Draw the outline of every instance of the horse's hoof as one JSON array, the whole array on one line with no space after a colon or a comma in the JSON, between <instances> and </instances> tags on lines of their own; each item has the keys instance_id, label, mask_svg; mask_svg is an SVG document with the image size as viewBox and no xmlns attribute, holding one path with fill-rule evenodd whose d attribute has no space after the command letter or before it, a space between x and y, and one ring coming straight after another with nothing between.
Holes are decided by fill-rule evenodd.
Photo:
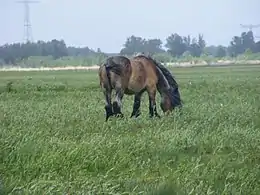
<instances>
[{"instance_id":1,"label":"horse's hoof","mask_svg":"<svg viewBox=\"0 0 260 195\"><path fill-rule=\"evenodd\" d=\"M123 118L125 116L121 113L119 113L114 116L118 118Z\"/></svg>"},{"instance_id":2,"label":"horse's hoof","mask_svg":"<svg viewBox=\"0 0 260 195\"><path fill-rule=\"evenodd\" d=\"M130 118L134 118L132 117L136 118L140 116L142 114L139 112L135 114L131 114Z\"/></svg>"},{"instance_id":3,"label":"horse's hoof","mask_svg":"<svg viewBox=\"0 0 260 195\"><path fill-rule=\"evenodd\" d=\"M141 114L139 111L135 116L135 118L139 117Z\"/></svg>"},{"instance_id":4,"label":"horse's hoof","mask_svg":"<svg viewBox=\"0 0 260 195\"><path fill-rule=\"evenodd\" d=\"M150 119L155 118L159 118L160 120L161 116L157 114L158 115L154 115L154 116L149 115L149 118L152 118Z\"/></svg>"}]
</instances>

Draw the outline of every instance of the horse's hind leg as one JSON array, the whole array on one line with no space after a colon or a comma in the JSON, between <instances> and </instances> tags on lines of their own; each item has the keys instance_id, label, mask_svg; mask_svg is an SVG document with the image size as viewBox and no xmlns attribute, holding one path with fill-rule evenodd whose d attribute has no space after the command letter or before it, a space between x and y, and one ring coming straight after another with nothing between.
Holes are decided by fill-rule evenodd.
<instances>
[{"instance_id":1,"label":"horse's hind leg","mask_svg":"<svg viewBox=\"0 0 260 195\"><path fill-rule=\"evenodd\" d=\"M149 112L150 118L154 117L155 116L159 118L160 118L159 114L157 113L156 102L156 98L155 100L156 94L156 86L152 86L154 87L147 87L147 90L149 98Z\"/></svg>"},{"instance_id":2,"label":"horse's hind leg","mask_svg":"<svg viewBox=\"0 0 260 195\"><path fill-rule=\"evenodd\" d=\"M104 93L106 103L105 107L106 113L106 121L107 121L109 117L113 115L113 113L111 101L111 90L109 89L104 89L103 93Z\"/></svg>"},{"instance_id":3,"label":"horse's hind leg","mask_svg":"<svg viewBox=\"0 0 260 195\"><path fill-rule=\"evenodd\" d=\"M130 117L131 119L134 115L136 118L141 114L140 109L141 101L141 97L143 93L145 90L145 89L139 92L140 93L135 94L134 99L133 109L132 113Z\"/></svg>"},{"instance_id":4,"label":"horse's hind leg","mask_svg":"<svg viewBox=\"0 0 260 195\"><path fill-rule=\"evenodd\" d=\"M120 87L119 87L115 89L116 91L115 101L113 103L113 109L114 115L116 115L118 117L123 117L123 115L121 111L122 107L122 99L124 94L124 90Z\"/></svg>"}]
</instances>

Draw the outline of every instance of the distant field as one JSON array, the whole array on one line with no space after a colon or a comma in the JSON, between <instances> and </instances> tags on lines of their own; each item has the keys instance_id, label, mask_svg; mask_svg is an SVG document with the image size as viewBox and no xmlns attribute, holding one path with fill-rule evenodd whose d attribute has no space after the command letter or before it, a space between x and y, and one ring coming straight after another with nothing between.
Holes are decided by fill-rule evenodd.
<instances>
[{"instance_id":1,"label":"distant field","mask_svg":"<svg viewBox=\"0 0 260 195\"><path fill-rule=\"evenodd\" d=\"M42 64L38 64L36 67L37 62L33 63L24 64L21 66L18 65L14 66L8 65L4 66L0 66L0 71L42 71L63 70L89 70L98 69L99 66L94 63L87 63L87 64L82 62L75 65L76 64L69 62L71 61L64 61L64 64L60 64L56 62L50 63L47 64L49 65L42 66ZM234 66L248 66L252 67L256 66L260 66L260 60L239 60L235 59L229 60L216 60L218 59L205 60L199 59L201 60L193 60L174 62L165 62L164 64L168 67L190 67L215 66L213 67L220 66L227 66L225 67Z\"/></svg>"},{"instance_id":2,"label":"distant field","mask_svg":"<svg viewBox=\"0 0 260 195\"><path fill-rule=\"evenodd\" d=\"M132 110L133 96L125 96L123 100L124 106L123 111L126 117L118 120L112 118L109 122L104 123L104 100L98 84L97 71L73 71L23 72L0 72L0 194L164 194L227 194L260 195L260 66L247 65L245 66L177 68L171 69L180 85L181 94L185 105L182 116L174 115L157 119L148 119L148 96L144 94L141 106L142 112L141 116L136 120L129 118ZM159 106L159 95L157 95L159 112L162 116Z\"/></svg>"}]
</instances>

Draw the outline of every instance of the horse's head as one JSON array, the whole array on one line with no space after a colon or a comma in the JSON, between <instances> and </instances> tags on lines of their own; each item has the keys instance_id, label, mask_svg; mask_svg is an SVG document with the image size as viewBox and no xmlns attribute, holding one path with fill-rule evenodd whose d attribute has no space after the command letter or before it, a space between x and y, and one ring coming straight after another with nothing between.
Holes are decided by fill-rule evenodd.
<instances>
[{"instance_id":1,"label":"horse's head","mask_svg":"<svg viewBox=\"0 0 260 195\"><path fill-rule=\"evenodd\" d=\"M182 107L182 102L180 96L180 94L178 88L173 88L171 87L169 91L164 95L163 95L160 106L163 111L163 112L167 112L167 113L171 111L177 107Z\"/></svg>"},{"instance_id":2,"label":"horse's head","mask_svg":"<svg viewBox=\"0 0 260 195\"><path fill-rule=\"evenodd\" d=\"M172 107L170 97L168 96L163 96L161 100L160 106L163 112L168 112L172 111Z\"/></svg>"}]
</instances>

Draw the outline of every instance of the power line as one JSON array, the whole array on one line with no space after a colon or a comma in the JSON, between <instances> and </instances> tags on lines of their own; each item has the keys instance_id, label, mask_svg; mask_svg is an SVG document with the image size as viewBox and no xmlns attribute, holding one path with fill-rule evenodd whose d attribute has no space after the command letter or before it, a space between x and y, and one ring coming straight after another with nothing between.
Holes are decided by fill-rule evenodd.
<instances>
[{"instance_id":1,"label":"power line","mask_svg":"<svg viewBox=\"0 0 260 195\"><path fill-rule=\"evenodd\" d=\"M33 42L32 27L30 20L30 9L29 5L32 3L37 3L40 1L25 0L21 0L23 1L17 1L15 2L24 4L25 11L24 16L24 40L27 42Z\"/></svg>"},{"instance_id":2,"label":"power line","mask_svg":"<svg viewBox=\"0 0 260 195\"><path fill-rule=\"evenodd\" d=\"M250 31L251 31L255 28L259 28L260 26L260 24L254 25L251 24L247 25L240 24L240 25L242 28L246 28Z\"/></svg>"},{"instance_id":3,"label":"power line","mask_svg":"<svg viewBox=\"0 0 260 195\"><path fill-rule=\"evenodd\" d=\"M260 24L255 25L251 24L247 25L240 24L241 27L243 28L247 28L249 32L250 31L253 31L254 28L259 28L260 26ZM260 36L254 36L254 39L259 39L260 37Z\"/></svg>"}]
</instances>

